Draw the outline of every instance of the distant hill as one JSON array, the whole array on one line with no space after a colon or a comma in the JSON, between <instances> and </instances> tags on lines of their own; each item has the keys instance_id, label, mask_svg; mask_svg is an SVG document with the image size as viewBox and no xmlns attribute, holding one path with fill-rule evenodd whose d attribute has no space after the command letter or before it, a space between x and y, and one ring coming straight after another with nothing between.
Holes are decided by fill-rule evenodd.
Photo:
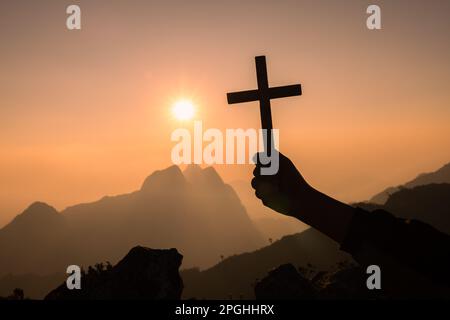
<instances>
[{"instance_id":1,"label":"distant hill","mask_svg":"<svg viewBox=\"0 0 450 320\"><path fill-rule=\"evenodd\" d=\"M25 297L33 299L43 299L51 290L55 288L61 283L67 279L67 274L63 273L53 274L43 276L32 274L14 275L10 274L0 277L0 296L8 296L15 288L19 288L24 289Z\"/></svg>"},{"instance_id":2,"label":"distant hill","mask_svg":"<svg viewBox=\"0 0 450 320\"><path fill-rule=\"evenodd\" d=\"M227 299L231 296L237 300L242 296L245 300L254 298L254 285L257 279L261 279L267 275L268 271L282 264L291 263L298 267L305 267L310 264L318 270L328 270L339 262L350 260L350 256L339 250L339 244L314 229L309 229L297 234L286 236L270 245L256 251L227 257L223 261L212 267L203 271L196 269L181 270L181 274L184 284L183 298L212 299Z\"/></svg>"},{"instance_id":3,"label":"distant hill","mask_svg":"<svg viewBox=\"0 0 450 320\"><path fill-rule=\"evenodd\" d=\"M389 196L385 204L383 205L368 203L358 203L353 205L372 211L376 209L384 209L399 217L410 219L416 219L427 223L433 226L439 230L450 234L450 184L445 183L441 184L434 184L422 185L411 188L403 188Z\"/></svg>"},{"instance_id":4,"label":"distant hill","mask_svg":"<svg viewBox=\"0 0 450 320\"><path fill-rule=\"evenodd\" d=\"M183 299L195 298L228 299L230 295L234 298L254 298L254 285L257 279L261 280L266 277L269 271L285 263L290 263L298 267L317 272L324 270L335 270L336 265L344 261L352 261L350 256L339 249L339 245L335 242L314 229L310 228L300 233L287 236L267 246L255 251L223 257L223 261L201 272L197 267L179 271L184 283ZM24 289L26 297L41 299L65 280L67 275L63 273L46 276L41 276L33 274L21 275L8 275L0 278L0 296L7 296L17 287Z\"/></svg>"},{"instance_id":5,"label":"distant hill","mask_svg":"<svg viewBox=\"0 0 450 320\"><path fill-rule=\"evenodd\" d=\"M95 202L72 206L59 213L49 205L37 202L33 204L0 231L0 275L33 273L39 275L64 272L68 265L75 264L86 266L101 261L117 262L132 246L141 245L156 248L169 248L176 247L184 256L184 267L198 266L203 268L210 266L219 261L221 255L229 255L256 249L268 243L249 218L237 195L229 185L225 184L213 168L190 167L184 174L176 165L163 170L154 172L144 182L140 190L127 194L103 198Z\"/></svg>"},{"instance_id":6,"label":"distant hill","mask_svg":"<svg viewBox=\"0 0 450 320\"><path fill-rule=\"evenodd\" d=\"M379 204L384 204L388 199L390 195L398 191L402 188L412 188L418 186L430 184L450 183L450 163L446 164L446 165L434 172L421 174L414 179L400 186L390 187L372 197L369 201L370 203Z\"/></svg>"}]
</instances>

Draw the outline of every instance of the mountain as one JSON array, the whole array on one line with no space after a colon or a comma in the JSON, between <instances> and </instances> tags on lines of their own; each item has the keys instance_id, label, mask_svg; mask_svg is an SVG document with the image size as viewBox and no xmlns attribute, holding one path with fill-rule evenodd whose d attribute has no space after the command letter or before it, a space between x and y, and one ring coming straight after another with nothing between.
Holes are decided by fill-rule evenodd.
<instances>
[{"instance_id":1,"label":"mountain","mask_svg":"<svg viewBox=\"0 0 450 320\"><path fill-rule=\"evenodd\" d=\"M258 279L264 278L270 270L283 264L290 263L294 265L322 270L328 270L340 262L351 260L350 256L339 250L339 244L312 228L297 234L286 236L270 245L255 251L232 256L225 258L218 264L206 270L201 271L196 268L182 270L181 274L184 284L183 298L188 299L192 298L201 299L221 299L237 298L254 299L254 285Z\"/></svg>"},{"instance_id":2,"label":"mountain","mask_svg":"<svg viewBox=\"0 0 450 320\"><path fill-rule=\"evenodd\" d=\"M435 183L435 184L446 183L450 183L450 162L441 168L434 172L421 174L414 179L400 186L390 187L379 193L373 196L369 201L370 203L379 204L384 204L388 200L389 196L402 188L412 188L418 186L430 184Z\"/></svg>"},{"instance_id":3,"label":"mountain","mask_svg":"<svg viewBox=\"0 0 450 320\"><path fill-rule=\"evenodd\" d=\"M260 199L256 197L250 183L246 181L237 180L230 183L230 184L236 191L243 204L246 208L249 216L262 234L264 234L265 238L274 240L279 239L286 235L294 234L306 230L308 226L295 218L282 215L263 205Z\"/></svg>"},{"instance_id":4,"label":"mountain","mask_svg":"<svg viewBox=\"0 0 450 320\"><path fill-rule=\"evenodd\" d=\"M73 264L86 266L101 261L116 262L128 252L129 248L139 245L157 248L169 248L176 247L184 257L183 266L188 267L198 266L202 268L210 266L217 262L221 255L229 255L256 249L264 245L266 241L249 218L237 195L229 185L225 184L214 169L190 168L184 175L178 166L172 166L164 170L156 171L146 178L141 188L131 193L111 197L107 196L95 202L76 205L59 212L44 203L34 203L0 231L0 275L33 273L39 275L64 272L67 266ZM191 169L195 170L195 175L190 174Z\"/></svg>"},{"instance_id":5,"label":"mountain","mask_svg":"<svg viewBox=\"0 0 450 320\"><path fill-rule=\"evenodd\" d=\"M196 298L228 299L231 294L236 299L241 295L245 298L254 298L254 285L257 279L263 279L269 271L283 264L288 263L318 272L322 270L333 270L336 265L344 261L352 261L349 255L339 250L338 244L313 228L310 228L303 232L287 236L267 246L254 251L235 255L223 256L223 260L217 264L202 271L197 268L185 268L179 272L184 282L183 299ZM47 276L40 276L35 274L21 275L7 275L0 279L0 296L6 296L16 287L24 289L26 297L41 299L54 288L64 281L67 275L60 273Z\"/></svg>"},{"instance_id":6,"label":"mountain","mask_svg":"<svg viewBox=\"0 0 450 320\"><path fill-rule=\"evenodd\" d=\"M403 188L396 192L390 195L386 203L382 205L369 203L359 203L354 205L370 211L377 209L384 209L399 217L409 219L416 219L427 223L433 226L440 231L450 234L450 184L446 183L434 184L422 185L411 188Z\"/></svg>"},{"instance_id":7,"label":"mountain","mask_svg":"<svg viewBox=\"0 0 450 320\"><path fill-rule=\"evenodd\" d=\"M34 273L34 268L52 265L56 259L65 261L68 256L65 247L60 245L62 239L67 237L67 228L66 219L52 207L40 202L36 202L27 208L24 212L13 219L13 221L0 230L0 275L11 273L18 274ZM65 271L65 268L58 271Z\"/></svg>"}]
</instances>

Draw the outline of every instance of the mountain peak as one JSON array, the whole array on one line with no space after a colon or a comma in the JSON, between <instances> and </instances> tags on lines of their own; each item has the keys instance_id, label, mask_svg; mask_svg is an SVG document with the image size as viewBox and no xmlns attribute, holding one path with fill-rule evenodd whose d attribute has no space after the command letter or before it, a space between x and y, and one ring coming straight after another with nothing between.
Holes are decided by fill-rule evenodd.
<instances>
[{"instance_id":1,"label":"mountain peak","mask_svg":"<svg viewBox=\"0 0 450 320\"><path fill-rule=\"evenodd\" d=\"M189 182L193 182L191 181L194 180L202 174L202 168L197 164L189 164L185 169L183 172L183 174Z\"/></svg>"},{"instance_id":2,"label":"mountain peak","mask_svg":"<svg viewBox=\"0 0 450 320\"><path fill-rule=\"evenodd\" d=\"M215 169L216 168L209 166L211 167L206 167L203 171L203 173L207 180L216 184L218 184L223 185L224 183L222 179Z\"/></svg>"},{"instance_id":3,"label":"mountain peak","mask_svg":"<svg viewBox=\"0 0 450 320\"><path fill-rule=\"evenodd\" d=\"M158 170L154 172L149 176L145 180L141 188L142 191L151 190L155 188L172 188L176 187L180 185L185 185L186 180L180 168L175 165L173 165L163 170Z\"/></svg>"},{"instance_id":4,"label":"mountain peak","mask_svg":"<svg viewBox=\"0 0 450 320\"><path fill-rule=\"evenodd\" d=\"M184 171L183 173L187 180L188 181L193 184L198 185L209 187L225 185L221 177L213 167L207 167L203 169L198 165L194 164L190 164Z\"/></svg>"},{"instance_id":5,"label":"mountain peak","mask_svg":"<svg viewBox=\"0 0 450 320\"><path fill-rule=\"evenodd\" d=\"M20 226L36 227L42 225L42 224L49 225L53 223L60 223L63 219L62 215L53 207L43 202L34 202L26 209L20 214L15 217L9 224L5 226L2 230L10 230Z\"/></svg>"},{"instance_id":6,"label":"mountain peak","mask_svg":"<svg viewBox=\"0 0 450 320\"><path fill-rule=\"evenodd\" d=\"M36 216L46 216L51 215L58 214L58 211L53 207L43 202L35 201L37 202L32 203L29 207L22 212L21 216L26 216L31 215Z\"/></svg>"}]
</instances>

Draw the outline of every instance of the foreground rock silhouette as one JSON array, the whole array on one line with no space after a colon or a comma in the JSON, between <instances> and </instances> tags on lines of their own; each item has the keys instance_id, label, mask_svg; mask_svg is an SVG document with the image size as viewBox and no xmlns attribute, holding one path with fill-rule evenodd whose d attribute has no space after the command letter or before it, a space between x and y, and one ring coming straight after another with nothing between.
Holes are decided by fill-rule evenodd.
<instances>
[{"instance_id":1,"label":"foreground rock silhouette","mask_svg":"<svg viewBox=\"0 0 450 320\"><path fill-rule=\"evenodd\" d=\"M447 288L443 286L434 286L425 281L412 277L410 283L404 283L401 275L390 270L384 270L382 278L382 290L369 290L366 285L366 281L367 277L366 268L351 262L344 262L339 264L335 270L325 271L320 271L311 269L297 268L291 264L284 264L268 272L267 276L262 279L255 284L255 296L257 300L313 300L372 299L403 299L407 298L418 299L449 299L450 296Z\"/></svg>"},{"instance_id":2,"label":"foreground rock silhouette","mask_svg":"<svg viewBox=\"0 0 450 320\"><path fill-rule=\"evenodd\" d=\"M284 264L269 272L268 276L255 284L255 293L256 299L277 299L282 300L309 299L314 298L316 294L313 286L310 281L309 281L300 274L292 264Z\"/></svg>"},{"instance_id":3,"label":"foreground rock silhouette","mask_svg":"<svg viewBox=\"0 0 450 320\"><path fill-rule=\"evenodd\" d=\"M180 299L183 288L183 283L178 271L183 257L176 249L160 250L153 249L137 246L130 250L128 254L116 265L105 269L101 268L94 269L90 267L89 272L81 277L81 290L68 290L65 282L45 297L46 300L99 300L122 299L136 299L169 300Z\"/></svg>"}]
</instances>

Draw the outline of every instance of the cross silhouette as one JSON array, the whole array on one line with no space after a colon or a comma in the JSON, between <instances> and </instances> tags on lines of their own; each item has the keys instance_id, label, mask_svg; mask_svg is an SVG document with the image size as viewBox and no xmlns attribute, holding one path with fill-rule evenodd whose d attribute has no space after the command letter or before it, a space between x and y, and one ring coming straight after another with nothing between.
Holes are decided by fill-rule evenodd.
<instances>
[{"instance_id":1,"label":"cross silhouette","mask_svg":"<svg viewBox=\"0 0 450 320\"><path fill-rule=\"evenodd\" d=\"M231 93L227 93L228 104L232 104L256 101L260 101L260 112L262 129L266 129L266 135L264 135L264 145L268 156L270 156L273 144L272 131L273 126L272 125L271 106L270 101L271 99L302 95L301 84L276 87L269 87L268 80L266 62L266 56L255 56L258 89Z\"/></svg>"}]
</instances>

